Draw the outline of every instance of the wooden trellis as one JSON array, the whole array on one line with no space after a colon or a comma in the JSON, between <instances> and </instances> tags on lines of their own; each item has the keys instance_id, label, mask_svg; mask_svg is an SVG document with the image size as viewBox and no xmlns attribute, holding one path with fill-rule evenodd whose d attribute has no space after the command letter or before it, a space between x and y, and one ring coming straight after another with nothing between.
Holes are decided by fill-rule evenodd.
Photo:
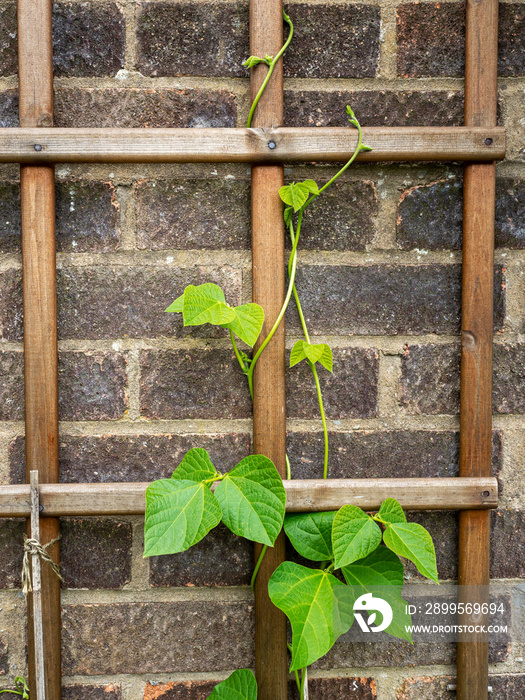
<instances>
[{"instance_id":1,"label":"wooden trellis","mask_svg":"<svg viewBox=\"0 0 525 700\"><path fill-rule=\"evenodd\" d=\"M283 65L278 65L257 110L253 129L53 129L52 0L18 0L18 27L20 128L0 130L0 162L21 163L26 423L26 471L39 470L41 510L40 537L44 544L58 535L58 516L143 513L145 484L58 484L58 423L54 175L54 162L252 162L253 299L266 309L266 331L271 327L284 299L284 234L278 189L283 183L283 161L346 160L355 146L355 132L349 129L321 128L283 128ZM393 496L409 509L460 509L459 585L489 585L489 509L497 506L497 482L491 476L491 414L495 161L504 157L504 130L496 127L497 30L498 0L468 0L467 4L465 98L465 128L432 127L364 129L365 141L375 149L358 157L360 161L465 160L464 201L460 450L460 477L455 479L380 479L287 482L288 510L336 509L348 501L367 508L376 508L384 497ZM285 700L288 691L285 617L269 603L266 581L284 557L283 535L264 559L256 584L256 668L261 700ZM257 364L255 375L254 418L254 451L268 455L285 476L284 329L282 325ZM43 630L45 647L45 683L47 700L61 699L60 638L60 588L58 579L45 566L42 571ZM485 700L488 686L488 639L481 634L476 642L458 642L458 700ZM283 43L282 0L250 0L250 50L254 55L276 54ZM0 517L29 516L31 509L29 485L0 487ZM36 689L34 644L29 624L30 686ZM253 98L262 81L265 68L252 68L251 91ZM48 551L58 561L58 544Z\"/></svg>"}]
</instances>

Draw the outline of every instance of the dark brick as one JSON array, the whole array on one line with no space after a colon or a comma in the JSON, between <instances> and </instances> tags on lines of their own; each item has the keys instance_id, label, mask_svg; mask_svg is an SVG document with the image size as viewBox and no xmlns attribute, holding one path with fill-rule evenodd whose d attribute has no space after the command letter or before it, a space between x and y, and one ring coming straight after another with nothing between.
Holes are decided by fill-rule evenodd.
<instances>
[{"instance_id":1,"label":"dark brick","mask_svg":"<svg viewBox=\"0 0 525 700\"><path fill-rule=\"evenodd\" d=\"M459 410L459 384L461 351L459 346L430 344L426 345L407 345L401 363L402 371L399 396L401 405L411 414L456 414Z\"/></svg>"},{"instance_id":2,"label":"dark brick","mask_svg":"<svg viewBox=\"0 0 525 700\"><path fill-rule=\"evenodd\" d=\"M0 675L6 675L9 671L9 664L8 649L6 644L0 639Z\"/></svg>"},{"instance_id":3,"label":"dark brick","mask_svg":"<svg viewBox=\"0 0 525 700\"><path fill-rule=\"evenodd\" d=\"M118 247L120 235L119 226L119 205L116 200L116 191L112 183L92 182L79 182L72 181L56 183L57 249L61 251L86 252L105 252L114 250Z\"/></svg>"},{"instance_id":4,"label":"dark brick","mask_svg":"<svg viewBox=\"0 0 525 700\"><path fill-rule=\"evenodd\" d=\"M499 21L498 62L498 74L502 76L521 76L525 75L525 48L524 44L525 30L525 9L522 5L516 4L500 4L499 9Z\"/></svg>"},{"instance_id":5,"label":"dark brick","mask_svg":"<svg viewBox=\"0 0 525 700\"><path fill-rule=\"evenodd\" d=\"M456 684L456 679L451 676L424 676L422 677L413 677L405 679L396 692L396 700L450 700L451 696L451 692L446 689L449 684Z\"/></svg>"},{"instance_id":6,"label":"dark brick","mask_svg":"<svg viewBox=\"0 0 525 700\"><path fill-rule=\"evenodd\" d=\"M61 700L120 700L121 696L121 687L119 684L101 685L78 685L62 686Z\"/></svg>"},{"instance_id":7,"label":"dark brick","mask_svg":"<svg viewBox=\"0 0 525 700\"><path fill-rule=\"evenodd\" d=\"M425 75L462 77L464 70L465 7L463 3L426 3L424 4L408 4L399 6L397 12L397 53L398 73L399 77L415 77Z\"/></svg>"},{"instance_id":8,"label":"dark brick","mask_svg":"<svg viewBox=\"0 0 525 700\"><path fill-rule=\"evenodd\" d=\"M410 413L425 414L457 413L459 409L460 363L460 350L457 346L428 344L422 345L407 346L402 361L402 375L400 389L400 402ZM493 410L499 414L525 413L525 345L520 344L512 346L495 343L493 350L494 371L493 380Z\"/></svg>"},{"instance_id":9,"label":"dark brick","mask_svg":"<svg viewBox=\"0 0 525 700\"><path fill-rule=\"evenodd\" d=\"M492 686L493 691L491 700L521 700L525 695L525 675L519 675L499 675L489 676L489 681Z\"/></svg>"},{"instance_id":10,"label":"dark brick","mask_svg":"<svg viewBox=\"0 0 525 700\"><path fill-rule=\"evenodd\" d=\"M379 355L376 349L350 348L335 348L333 352L333 374L319 366L318 373L323 393L323 402L326 415L328 419L342 419L354 417L368 418L377 416L378 406L378 389ZM304 361L287 372L287 415L291 418L314 418L319 416L319 405L312 372ZM286 364L289 366L289 356Z\"/></svg>"},{"instance_id":11,"label":"dark brick","mask_svg":"<svg viewBox=\"0 0 525 700\"><path fill-rule=\"evenodd\" d=\"M53 38L54 70L55 76L74 76L89 77L115 75L124 65L125 37L125 27L123 15L116 3L83 2L82 4L68 2L53 4Z\"/></svg>"},{"instance_id":12,"label":"dark brick","mask_svg":"<svg viewBox=\"0 0 525 700\"><path fill-rule=\"evenodd\" d=\"M22 352L0 352L0 420L24 420L24 361Z\"/></svg>"},{"instance_id":13,"label":"dark brick","mask_svg":"<svg viewBox=\"0 0 525 700\"><path fill-rule=\"evenodd\" d=\"M236 123L236 110L235 95L225 90L212 91L199 89L159 89L117 88L98 89L92 88L61 88L55 91L55 126L84 128L89 127L234 127Z\"/></svg>"},{"instance_id":14,"label":"dark brick","mask_svg":"<svg viewBox=\"0 0 525 700\"><path fill-rule=\"evenodd\" d=\"M362 126L415 126L423 124L430 126L451 126L463 124L463 99L461 93L452 91L418 92L411 91L399 93L375 90L355 92L345 91L296 91L286 90L284 98L284 123L288 126L349 126L346 111L346 105L351 104Z\"/></svg>"},{"instance_id":15,"label":"dark brick","mask_svg":"<svg viewBox=\"0 0 525 700\"><path fill-rule=\"evenodd\" d=\"M71 605L64 608L62 617L63 671L65 675L99 675L123 673L172 673L218 671L248 667L253 664L253 606L247 602L217 602L208 600L192 602Z\"/></svg>"},{"instance_id":16,"label":"dark brick","mask_svg":"<svg viewBox=\"0 0 525 700\"><path fill-rule=\"evenodd\" d=\"M121 418L127 407L127 385L126 362L124 356L113 353L88 353L62 352L59 356L59 411L61 420L100 420ZM0 353L0 420L24 420L24 391L23 354L15 352Z\"/></svg>"},{"instance_id":17,"label":"dark brick","mask_svg":"<svg viewBox=\"0 0 525 700\"><path fill-rule=\"evenodd\" d=\"M141 370L140 391L141 412L144 417L151 418L174 419L196 418L205 419L229 418L231 419L251 417L251 401L245 376L241 372L232 350L203 349L201 350L151 350L141 352L140 359Z\"/></svg>"},{"instance_id":18,"label":"dark brick","mask_svg":"<svg viewBox=\"0 0 525 700\"><path fill-rule=\"evenodd\" d=\"M250 249L251 241L250 216L250 191L248 182L231 179L195 179L164 181L141 181L136 188L136 215L138 223L137 244L139 248L150 249Z\"/></svg>"},{"instance_id":19,"label":"dark brick","mask_svg":"<svg viewBox=\"0 0 525 700\"><path fill-rule=\"evenodd\" d=\"M207 700L213 689L217 685L219 681L207 681L194 680L190 681L179 681L155 684L148 681L145 688L144 695L144 700Z\"/></svg>"},{"instance_id":20,"label":"dark brick","mask_svg":"<svg viewBox=\"0 0 525 700\"><path fill-rule=\"evenodd\" d=\"M25 526L25 521L16 519L2 519L0 522L0 550L2 553L0 571L0 588L19 588L21 585L21 575L22 553L23 538L26 531Z\"/></svg>"},{"instance_id":21,"label":"dark brick","mask_svg":"<svg viewBox=\"0 0 525 700\"><path fill-rule=\"evenodd\" d=\"M131 524L108 518L86 518L82 519L62 518L60 525L61 536L60 549L61 570L64 580L62 586L66 588L117 589L131 581L131 555L132 533Z\"/></svg>"},{"instance_id":22,"label":"dark brick","mask_svg":"<svg viewBox=\"0 0 525 700\"><path fill-rule=\"evenodd\" d=\"M284 74L288 77L313 78L352 78L375 77L379 57L380 15L379 8L371 5L338 5L322 4L318 5L294 4L288 10L294 25L294 34L292 47L286 54L284 60Z\"/></svg>"},{"instance_id":23,"label":"dark brick","mask_svg":"<svg viewBox=\"0 0 525 700\"><path fill-rule=\"evenodd\" d=\"M150 585L158 587L189 586L232 586L249 585L253 569L253 545L249 540L233 535L223 524L215 528L200 542L186 552L174 555L155 557L150 558Z\"/></svg>"},{"instance_id":24,"label":"dark brick","mask_svg":"<svg viewBox=\"0 0 525 700\"><path fill-rule=\"evenodd\" d=\"M122 417L127 408L127 361L125 356L116 353L94 352L90 353L70 352L61 352L59 358L59 415L62 420L114 420Z\"/></svg>"},{"instance_id":25,"label":"dark brick","mask_svg":"<svg viewBox=\"0 0 525 700\"><path fill-rule=\"evenodd\" d=\"M499 509L492 512L491 526L491 578L525 578L525 511L519 510Z\"/></svg>"},{"instance_id":26,"label":"dark brick","mask_svg":"<svg viewBox=\"0 0 525 700\"><path fill-rule=\"evenodd\" d=\"M5 253L5 252L20 251L21 214L20 209L20 189L18 184L6 182L0 183L0 204L2 213L0 217L0 252Z\"/></svg>"},{"instance_id":27,"label":"dark brick","mask_svg":"<svg viewBox=\"0 0 525 700\"><path fill-rule=\"evenodd\" d=\"M58 271L58 328L59 338L107 338L177 336L218 337L227 335L227 331L206 326L188 331L183 329L181 314L164 313L172 301L181 294L187 285L214 282L222 286L229 302L234 305L240 303L240 284L241 272L230 267L214 268L199 266L192 269L118 266L113 268L101 267L72 267Z\"/></svg>"},{"instance_id":28,"label":"dark brick","mask_svg":"<svg viewBox=\"0 0 525 700\"><path fill-rule=\"evenodd\" d=\"M113 75L124 65L125 29L122 14L115 3L84 3L80 4L74 3L53 3L53 54L54 72L56 76L69 75L88 77ZM18 72L16 2L5 2L0 10L0 75L14 75Z\"/></svg>"},{"instance_id":29,"label":"dark brick","mask_svg":"<svg viewBox=\"0 0 525 700\"><path fill-rule=\"evenodd\" d=\"M333 677L329 678L308 678L308 696L310 700L341 700L344 698L352 698L352 700L376 700L377 696L377 689L375 680L373 678L359 677L348 677L336 678ZM294 700L300 700L300 696L295 681L289 681L289 696Z\"/></svg>"},{"instance_id":30,"label":"dark brick","mask_svg":"<svg viewBox=\"0 0 525 700\"><path fill-rule=\"evenodd\" d=\"M386 478L394 476L408 478L441 477L454 477L459 475L459 433L451 431L442 432L428 431L389 430L379 432L369 431L329 432L329 478ZM287 452L290 458L293 478L306 479L321 478L324 449L323 433L311 433L289 432L287 436ZM502 449L501 434L494 430L492 444L492 467L494 475L498 475L502 465Z\"/></svg>"},{"instance_id":31,"label":"dark brick","mask_svg":"<svg viewBox=\"0 0 525 700\"><path fill-rule=\"evenodd\" d=\"M58 251L91 252L104 252L117 249L119 241L119 231L118 226L119 208L115 198L115 189L110 183L92 182L78 182L72 181L56 183L56 231ZM2 207L2 215L0 219L0 252L20 251L21 243L20 187L18 183L0 183L0 200Z\"/></svg>"},{"instance_id":32,"label":"dark brick","mask_svg":"<svg viewBox=\"0 0 525 700\"><path fill-rule=\"evenodd\" d=\"M17 27L16 2L3 2L0 8L0 76L8 76L17 74L18 70L17 49Z\"/></svg>"},{"instance_id":33,"label":"dark brick","mask_svg":"<svg viewBox=\"0 0 525 700\"><path fill-rule=\"evenodd\" d=\"M0 92L0 127L15 127L19 126L18 115L18 91L14 89L10 89Z\"/></svg>"},{"instance_id":34,"label":"dark brick","mask_svg":"<svg viewBox=\"0 0 525 700\"><path fill-rule=\"evenodd\" d=\"M401 197L398 210L397 233L398 244L403 249L420 248L433 250L440 249L462 249L462 205L463 189L462 180L448 179L409 189ZM510 178L499 178L496 184L496 203L495 242L497 247L503 247L520 249L525 247L525 227L523 223L525 216L525 180Z\"/></svg>"},{"instance_id":35,"label":"dark brick","mask_svg":"<svg viewBox=\"0 0 525 700\"><path fill-rule=\"evenodd\" d=\"M353 334L364 334L368 335L405 333L410 334L430 333L445 334L460 332L460 265L436 265L414 266L393 265L349 266L302 266L298 268L296 281L307 322L315 334L337 333L342 335ZM496 270L495 297L495 329L501 328L505 317L501 274L500 269ZM289 313L290 326L295 329L300 326L297 312L293 308Z\"/></svg>"},{"instance_id":36,"label":"dark brick","mask_svg":"<svg viewBox=\"0 0 525 700\"><path fill-rule=\"evenodd\" d=\"M396 693L396 700L450 700L452 693L446 689L449 684L456 684L456 678L452 676L436 676L432 677L416 677L406 679ZM492 687L491 700L521 700L525 693L525 675L490 675L489 682Z\"/></svg>"},{"instance_id":37,"label":"dark brick","mask_svg":"<svg viewBox=\"0 0 525 700\"><path fill-rule=\"evenodd\" d=\"M461 181L454 179L448 179L412 188L403 193L399 203L397 225L397 240L399 247L404 249L419 248L428 250L449 249L461 249L462 243L462 226L463 218L462 203L463 187Z\"/></svg>"},{"instance_id":38,"label":"dark brick","mask_svg":"<svg viewBox=\"0 0 525 700\"><path fill-rule=\"evenodd\" d=\"M496 412L506 414L516 414L525 413L525 345L521 344L512 346L500 344L495 344L493 350L494 372L493 395L493 408Z\"/></svg>"},{"instance_id":39,"label":"dark brick","mask_svg":"<svg viewBox=\"0 0 525 700\"><path fill-rule=\"evenodd\" d=\"M0 273L0 338L6 341L20 341L23 337L23 316L22 293L22 275L20 269L8 269Z\"/></svg>"},{"instance_id":40,"label":"dark brick","mask_svg":"<svg viewBox=\"0 0 525 700\"><path fill-rule=\"evenodd\" d=\"M100 437L62 435L59 443L60 481L64 483L84 482L89 483L148 481L169 477L191 447L202 447L208 450L213 462L222 473L228 471L250 452L250 435L245 433L212 435L108 435ZM21 483L25 482L24 437L19 437L12 442L9 449L11 483Z\"/></svg>"},{"instance_id":41,"label":"dark brick","mask_svg":"<svg viewBox=\"0 0 525 700\"><path fill-rule=\"evenodd\" d=\"M525 179L501 178L496 181L496 212L495 231L496 245L500 247L517 248L525 248Z\"/></svg>"},{"instance_id":42,"label":"dark brick","mask_svg":"<svg viewBox=\"0 0 525 700\"><path fill-rule=\"evenodd\" d=\"M398 41L398 75L402 77L437 76L448 76L463 77L464 66L465 7L462 3L417 3L401 5L398 9L397 19ZM500 4L499 17L498 74L502 76L517 76L525 74L525 63L523 47L523 39L525 27L525 8L519 5Z\"/></svg>"},{"instance_id":43,"label":"dark brick","mask_svg":"<svg viewBox=\"0 0 525 700\"><path fill-rule=\"evenodd\" d=\"M137 37L138 45L138 70L146 76L225 76L248 77L248 72L241 64L249 56L248 25L248 6L244 3L201 3L195 4L183 2L141 2L139 6Z\"/></svg>"},{"instance_id":44,"label":"dark brick","mask_svg":"<svg viewBox=\"0 0 525 700\"><path fill-rule=\"evenodd\" d=\"M365 250L371 244L376 228L376 219L378 212L377 190L374 183L367 181L339 181L331 186L315 204L309 208L303 219L301 230L300 248L308 250ZM319 186L324 185L327 179L318 179ZM292 245L287 239L288 249Z\"/></svg>"}]
</instances>

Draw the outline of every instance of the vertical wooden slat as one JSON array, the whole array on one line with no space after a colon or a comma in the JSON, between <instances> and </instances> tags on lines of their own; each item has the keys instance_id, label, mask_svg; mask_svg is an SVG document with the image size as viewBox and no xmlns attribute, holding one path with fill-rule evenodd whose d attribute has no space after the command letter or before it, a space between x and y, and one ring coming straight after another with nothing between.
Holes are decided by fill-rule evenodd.
<instances>
[{"instance_id":1,"label":"vertical wooden slat","mask_svg":"<svg viewBox=\"0 0 525 700\"><path fill-rule=\"evenodd\" d=\"M461 394L460 425L460 476L488 476L491 472L492 378L494 243L495 164L475 164L465 165L464 181ZM467 4L466 27L465 126L495 126L497 103L497 34L498 0L469 0ZM460 517L458 584L467 587L462 595L466 602L482 601L487 598L490 575L490 512L462 511ZM475 641L460 641L458 645L458 669L457 700L485 700L488 696L488 639L486 635L478 635ZM479 624L487 620L475 620Z\"/></svg>"},{"instance_id":2,"label":"vertical wooden slat","mask_svg":"<svg viewBox=\"0 0 525 700\"><path fill-rule=\"evenodd\" d=\"M278 191L283 184L283 166L252 166L252 246L253 300L263 306L265 313L264 337L271 328L283 303L285 292L284 230L281 204ZM287 689L286 621L284 615L273 606L268 596L268 580L274 570L284 559L284 536L280 535L273 549L268 550L258 574L255 589L255 660L260 700L287 700ZM285 361L284 322L259 359L256 367L254 379L254 452L267 455L285 477L285 396L284 381ZM275 55L283 44L282 0L250 0L250 54L260 56ZM259 127L282 126L283 112L283 76L282 60L276 68L255 113L252 125ZM261 66L251 70L251 96L253 101L267 69ZM255 557L259 555L260 548L256 546Z\"/></svg>"},{"instance_id":3,"label":"vertical wooden slat","mask_svg":"<svg viewBox=\"0 0 525 700\"><path fill-rule=\"evenodd\" d=\"M26 474L28 482L30 471L38 470L40 483L58 482L58 424L55 232L54 169L50 166L21 166L22 245L23 265L26 442ZM51 127L53 122L52 11L51 0L18 0L19 109L21 127ZM60 629L60 582L49 567L43 567L41 581L45 654L46 700L61 700ZM45 544L58 535L59 521L54 518L42 518L40 524L41 542ZM33 625L28 624L30 689L36 688ZM52 558L58 562L58 544L47 549Z\"/></svg>"}]
</instances>

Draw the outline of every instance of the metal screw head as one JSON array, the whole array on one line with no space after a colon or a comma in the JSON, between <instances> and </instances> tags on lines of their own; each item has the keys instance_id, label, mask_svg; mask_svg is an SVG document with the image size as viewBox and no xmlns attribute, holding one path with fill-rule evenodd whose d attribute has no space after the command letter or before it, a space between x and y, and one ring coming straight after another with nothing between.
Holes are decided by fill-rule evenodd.
<instances>
[{"instance_id":1,"label":"metal screw head","mask_svg":"<svg viewBox=\"0 0 525 700\"><path fill-rule=\"evenodd\" d=\"M485 143L486 146L488 146L492 145L493 141L493 139L491 138L487 138L484 143Z\"/></svg>"},{"instance_id":2,"label":"metal screw head","mask_svg":"<svg viewBox=\"0 0 525 700\"><path fill-rule=\"evenodd\" d=\"M489 491L483 491L482 493L482 497L486 498L489 497L490 493Z\"/></svg>"},{"instance_id":3,"label":"metal screw head","mask_svg":"<svg viewBox=\"0 0 525 700\"><path fill-rule=\"evenodd\" d=\"M42 146L39 144L35 144L34 146L34 150L38 152L42 151Z\"/></svg>"},{"instance_id":4,"label":"metal screw head","mask_svg":"<svg viewBox=\"0 0 525 700\"><path fill-rule=\"evenodd\" d=\"M268 147L272 150L276 148L276 143L274 141L270 141L268 144Z\"/></svg>"}]
</instances>

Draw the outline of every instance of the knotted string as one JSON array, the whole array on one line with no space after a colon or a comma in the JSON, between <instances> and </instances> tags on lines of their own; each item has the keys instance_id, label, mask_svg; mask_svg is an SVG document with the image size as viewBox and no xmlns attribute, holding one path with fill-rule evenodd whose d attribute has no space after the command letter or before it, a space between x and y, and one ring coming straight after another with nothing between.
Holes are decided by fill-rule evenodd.
<instances>
[{"instance_id":1,"label":"knotted string","mask_svg":"<svg viewBox=\"0 0 525 700\"><path fill-rule=\"evenodd\" d=\"M24 554L21 578L22 582L22 591L26 597L32 590L31 578L30 557L34 554L39 555L41 559L47 562L60 580L63 580L58 567L46 551L47 548L54 544L60 539L60 535L43 546L37 539L29 538L24 535Z\"/></svg>"}]
</instances>

